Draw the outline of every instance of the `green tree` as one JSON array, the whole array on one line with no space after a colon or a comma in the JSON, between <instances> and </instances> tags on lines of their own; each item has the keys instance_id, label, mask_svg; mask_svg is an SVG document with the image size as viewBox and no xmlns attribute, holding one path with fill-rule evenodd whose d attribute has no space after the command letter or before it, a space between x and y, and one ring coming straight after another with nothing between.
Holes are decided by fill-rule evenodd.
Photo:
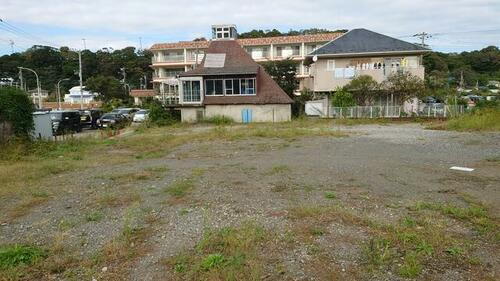
<instances>
[{"instance_id":1,"label":"green tree","mask_svg":"<svg viewBox=\"0 0 500 281\"><path fill-rule=\"evenodd\" d=\"M395 100L401 103L409 100L413 98L423 98L426 94L426 88L423 80L416 76L408 72L397 72L387 78L387 80L382 83L382 87L385 91L387 95L394 95Z\"/></svg>"},{"instance_id":2,"label":"green tree","mask_svg":"<svg viewBox=\"0 0 500 281\"><path fill-rule=\"evenodd\" d=\"M30 135L34 127L32 114L34 110L34 106L32 102L25 92L17 88L9 87L0 87L0 123L7 122L11 124L15 135L22 138L28 138Z\"/></svg>"},{"instance_id":3,"label":"green tree","mask_svg":"<svg viewBox=\"0 0 500 281\"><path fill-rule=\"evenodd\" d=\"M290 59L279 61L272 61L263 63L263 66L268 74L274 79L277 83L293 100L294 96L295 98L294 93L297 88L296 70L299 63Z\"/></svg>"},{"instance_id":4,"label":"green tree","mask_svg":"<svg viewBox=\"0 0 500 281\"><path fill-rule=\"evenodd\" d=\"M356 102L354 98L350 92L346 89L341 87L339 87L334 91L336 92L332 93L331 102L334 107L348 107L355 106Z\"/></svg>"},{"instance_id":5,"label":"green tree","mask_svg":"<svg viewBox=\"0 0 500 281\"><path fill-rule=\"evenodd\" d=\"M111 76L104 76L100 75L87 79L86 83L86 89L93 92L99 93L98 99L99 99L105 102L108 102L114 99L127 100L130 98L127 94L124 88L120 83L120 81L115 78Z\"/></svg>"},{"instance_id":6,"label":"green tree","mask_svg":"<svg viewBox=\"0 0 500 281\"><path fill-rule=\"evenodd\" d=\"M357 105L370 105L374 103L375 99L379 94L380 89L380 85L370 76L366 75L362 75L355 78L348 84L345 87L346 90L351 93Z\"/></svg>"}]
</instances>

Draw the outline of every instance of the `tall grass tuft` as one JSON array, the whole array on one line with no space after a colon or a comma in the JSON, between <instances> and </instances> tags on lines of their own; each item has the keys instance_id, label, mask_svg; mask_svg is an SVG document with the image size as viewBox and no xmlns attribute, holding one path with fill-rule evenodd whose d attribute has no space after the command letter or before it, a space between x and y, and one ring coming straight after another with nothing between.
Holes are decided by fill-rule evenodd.
<instances>
[{"instance_id":1,"label":"tall grass tuft","mask_svg":"<svg viewBox=\"0 0 500 281\"><path fill-rule=\"evenodd\" d=\"M226 125L233 124L234 122L234 120L230 117L222 115L215 115L215 116L208 118L207 117L204 121L207 123L218 125Z\"/></svg>"},{"instance_id":2,"label":"tall grass tuft","mask_svg":"<svg viewBox=\"0 0 500 281\"><path fill-rule=\"evenodd\" d=\"M459 117L449 120L445 128L449 130L464 131L500 131L500 108L498 107L496 108L487 108L475 110L469 113Z\"/></svg>"}]
</instances>

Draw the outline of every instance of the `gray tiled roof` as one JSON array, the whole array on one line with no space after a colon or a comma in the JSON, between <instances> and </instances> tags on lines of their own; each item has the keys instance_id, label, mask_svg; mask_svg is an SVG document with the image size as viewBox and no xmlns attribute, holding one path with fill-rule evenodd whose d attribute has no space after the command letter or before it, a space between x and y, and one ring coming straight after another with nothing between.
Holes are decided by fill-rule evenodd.
<instances>
[{"instance_id":1,"label":"gray tiled roof","mask_svg":"<svg viewBox=\"0 0 500 281\"><path fill-rule=\"evenodd\" d=\"M354 29L326 44L308 55L310 56L319 55L329 55L377 52L396 52L401 51L406 52L411 51L420 52L431 51L428 49L423 47L381 34L365 29Z\"/></svg>"}]
</instances>

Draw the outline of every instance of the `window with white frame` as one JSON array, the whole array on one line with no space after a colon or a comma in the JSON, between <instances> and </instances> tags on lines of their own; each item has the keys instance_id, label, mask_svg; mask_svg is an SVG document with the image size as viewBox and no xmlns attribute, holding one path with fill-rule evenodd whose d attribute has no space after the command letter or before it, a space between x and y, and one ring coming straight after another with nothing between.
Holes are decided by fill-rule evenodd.
<instances>
[{"instance_id":1,"label":"window with white frame","mask_svg":"<svg viewBox=\"0 0 500 281\"><path fill-rule=\"evenodd\" d=\"M335 69L335 60L327 60L327 71L334 71Z\"/></svg>"},{"instance_id":2,"label":"window with white frame","mask_svg":"<svg viewBox=\"0 0 500 281\"><path fill-rule=\"evenodd\" d=\"M255 79L253 78L249 78L251 79L241 79L241 94L244 95L251 95L255 94Z\"/></svg>"},{"instance_id":3,"label":"window with white frame","mask_svg":"<svg viewBox=\"0 0 500 281\"><path fill-rule=\"evenodd\" d=\"M227 79L225 80L224 81L224 94L227 95L233 95L234 92L233 87L233 80L231 79Z\"/></svg>"},{"instance_id":4,"label":"window with white frame","mask_svg":"<svg viewBox=\"0 0 500 281\"><path fill-rule=\"evenodd\" d=\"M199 80L195 80L191 81L187 80L189 81L182 81L183 91L183 102L197 102L201 101L200 88L201 84Z\"/></svg>"},{"instance_id":5,"label":"window with white frame","mask_svg":"<svg viewBox=\"0 0 500 281\"><path fill-rule=\"evenodd\" d=\"M277 47L276 48L276 56L278 57L282 57L283 55L283 47L279 46Z\"/></svg>"},{"instance_id":6,"label":"window with white frame","mask_svg":"<svg viewBox=\"0 0 500 281\"><path fill-rule=\"evenodd\" d=\"M224 95L224 85L223 87L224 80L220 79L208 79L206 80L205 81L205 91L206 95Z\"/></svg>"},{"instance_id":7,"label":"window with white frame","mask_svg":"<svg viewBox=\"0 0 500 281\"><path fill-rule=\"evenodd\" d=\"M256 78L234 78L230 79L205 79L205 92L207 96L217 96L226 95L230 96L237 95L256 95Z\"/></svg>"},{"instance_id":8,"label":"window with white frame","mask_svg":"<svg viewBox=\"0 0 500 281\"><path fill-rule=\"evenodd\" d=\"M298 46L292 46L292 55L295 56L299 56L300 54L300 46L296 45Z\"/></svg>"}]
</instances>

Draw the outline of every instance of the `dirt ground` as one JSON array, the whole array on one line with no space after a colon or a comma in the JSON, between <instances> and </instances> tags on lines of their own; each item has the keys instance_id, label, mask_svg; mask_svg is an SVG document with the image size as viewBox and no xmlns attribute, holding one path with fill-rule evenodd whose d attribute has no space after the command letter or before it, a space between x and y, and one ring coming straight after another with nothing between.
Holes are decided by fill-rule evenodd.
<instances>
[{"instance_id":1,"label":"dirt ground","mask_svg":"<svg viewBox=\"0 0 500 281\"><path fill-rule=\"evenodd\" d=\"M43 184L65 186L64 192L54 195L47 201L30 209L27 214L11 220L0 218L0 244L28 243L50 248L57 242L73 260L64 262L63 269L48 271L38 276L41 280L218 280L224 276L236 276L235 280L246 280L237 272L232 275L220 271L190 269L191 257L183 266L171 261L182 253L193 256L206 254L199 244L209 230L235 229L248 222L258 225L268 234L267 238L256 243L255 255L245 254L244 268L251 268L254 262L259 264L258 280L407 280L498 280L500 273L500 241L498 233L500 206L500 133L467 133L427 130L418 124L381 125L338 126L333 129L348 133L346 137L308 136L289 139L267 138L185 143L161 158L137 159L119 164L98 166L86 170L61 173ZM422 241L432 245L427 256L420 254ZM474 167L474 172L452 171L451 166ZM116 244L125 233L132 233L125 246ZM123 247L137 250L129 256L118 255ZM479 208L478 212L469 211L470 205ZM414 244L411 237L423 237ZM120 153L110 148L109 154ZM415 263L412 254L418 255Z\"/></svg>"}]
</instances>

